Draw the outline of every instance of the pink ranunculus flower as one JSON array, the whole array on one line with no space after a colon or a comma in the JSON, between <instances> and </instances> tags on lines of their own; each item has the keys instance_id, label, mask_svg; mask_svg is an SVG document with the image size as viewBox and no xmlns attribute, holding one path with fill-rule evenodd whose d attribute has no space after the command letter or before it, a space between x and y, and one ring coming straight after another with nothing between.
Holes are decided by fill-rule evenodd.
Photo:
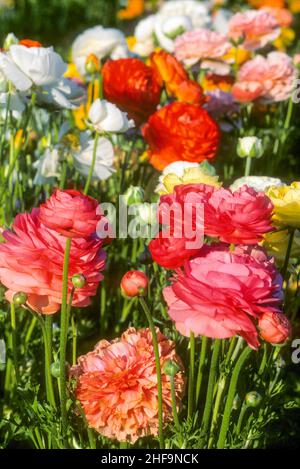
<instances>
[{"instance_id":1,"label":"pink ranunculus flower","mask_svg":"<svg viewBox=\"0 0 300 469\"><path fill-rule=\"evenodd\" d=\"M286 341L290 337L291 333L291 326L290 322L286 316L280 312L267 311L259 318L258 325L259 332L261 337L268 342L275 344L282 343Z\"/></svg>"},{"instance_id":2,"label":"pink ranunculus flower","mask_svg":"<svg viewBox=\"0 0 300 469\"><path fill-rule=\"evenodd\" d=\"M87 237L96 232L96 228L101 216L101 215L97 213L98 202L94 199L75 190L63 190L57 189L52 195L40 208L40 217L43 224L49 228L54 230L63 235L70 238L80 238Z\"/></svg>"},{"instance_id":3,"label":"pink ranunculus flower","mask_svg":"<svg viewBox=\"0 0 300 469\"><path fill-rule=\"evenodd\" d=\"M258 99L263 102L267 103L283 101L289 98L294 88L294 81L297 75L296 69L290 57L286 54L282 52L271 52L265 57L258 55L253 59L243 64L238 73L237 80L232 89L233 96L240 102L249 102Z\"/></svg>"},{"instance_id":4,"label":"pink ranunculus flower","mask_svg":"<svg viewBox=\"0 0 300 469\"><path fill-rule=\"evenodd\" d=\"M51 230L41 223L39 208L29 213L20 214L16 216L11 230L7 230L2 233L5 242L0 244L0 282L7 288L6 297L10 302L16 292L24 292L27 296L27 305L35 311L42 314L52 314L58 311L62 302L62 285L63 267L66 238L55 231ZM106 254L102 249L103 241L96 237L92 236L88 238L75 238L72 242L69 266L69 294L73 286L71 280L72 276L76 274L84 275L86 282L84 286L75 290L72 304L79 307L88 306L90 302L90 298L96 295L98 284L104 278L101 272L105 267Z\"/></svg>"},{"instance_id":5,"label":"pink ranunculus flower","mask_svg":"<svg viewBox=\"0 0 300 469\"><path fill-rule=\"evenodd\" d=\"M134 443L141 437L158 434L158 407L157 378L151 330L129 328L121 337L110 342L102 340L97 344L94 350L78 359L78 365L71 369L71 376L76 377L76 396L81 404L89 426L107 438ZM184 381L181 362L175 351L175 344L169 340L157 329L162 377L163 410L164 424L172 419L172 406L170 383L169 377L164 373L164 365L168 360L172 360L179 365L179 371L175 376L176 401L179 408L184 391Z\"/></svg>"},{"instance_id":6,"label":"pink ranunculus flower","mask_svg":"<svg viewBox=\"0 0 300 469\"><path fill-rule=\"evenodd\" d=\"M173 279L172 285L164 288L163 293L168 306L168 314L176 324L176 328L185 336L189 336L191 331L197 336L202 335L213 338L228 338L238 334L245 338L252 348L257 348L259 344L257 330L255 322L264 312L273 311L279 311L280 304L283 298L282 287L282 278L275 268L274 259L268 258L262 248L245 246L237 246L234 251L230 251L227 245L222 244L203 247L200 255L185 263L184 270L179 270Z\"/></svg>"},{"instance_id":7,"label":"pink ranunculus flower","mask_svg":"<svg viewBox=\"0 0 300 469\"><path fill-rule=\"evenodd\" d=\"M197 29L183 33L175 40L175 54L177 59L189 65L194 64L200 60L209 59L216 60L220 60L232 47L224 35L205 29Z\"/></svg>"},{"instance_id":8,"label":"pink ranunculus flower","mask_svg":"<svg viewBox=\"0 0 300 469\"><path fill-rule=\"evenodd\" d=\"M273 205L270 199L263 192L257 192L253 189L245 185L233 193L230 189L218 188L203 184L190 184L188 185L180 185L175 187L173 194L161 197L159 208L159 220L162 224L166 223L168 207L177 204L182 208L181 212L174 211L171 215L170 220L171 231L175 231L177 225L185 221L184 217L189 221L187 204L191 204L191 210L198 204L203 204L204 213L199 212L199 217L192 217L193 221L194 227L204 228L204 234L209 236L218 238L219 240L227 243L242 244L255 244L259 242L263 239L263 235L273 230L271 218L272 218Z\"/></svg>"},{"instance_id":9,"label":"pink ranunculus flower","mask_svg":"<svg viewBox=\"0 0 300 469\"><path fill-rule=\"evenodd\" d=\"M293 20L293 16L291 12L288 9L284 8L273 7L269 6L266 6L260 9L263 11L265 11L274 16L280 26L280 27L284 27L286 28L290 26L292 24Z\"/></svg>"},{"instance_id":10,"label":"pink ranunculus flower","mask_svg":"<svg viewBox=\"0 0 300 469\"><path fill-rule=\"evenodd\" d=\"M236 41L243 39L243 47L249 50L256 50L265 46L270 42L274 41L280 35L280 27L278 22L274 16L267 11L261 10L247 10L249 11L236 13L229 21L229 25L228 36L232 39Z\"/></svg>"}]
</instances>

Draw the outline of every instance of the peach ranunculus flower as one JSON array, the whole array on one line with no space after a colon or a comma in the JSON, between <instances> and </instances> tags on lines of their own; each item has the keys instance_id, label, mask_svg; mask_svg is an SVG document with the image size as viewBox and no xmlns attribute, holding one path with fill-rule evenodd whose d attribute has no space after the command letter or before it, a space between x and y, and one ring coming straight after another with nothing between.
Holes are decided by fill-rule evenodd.
<instances>
[{"instance_id":1,"label":"peach ranunculus flower","mask_svg":"<svg viewBox=\"0 0 300 469\"><path fill-rule=\"evenodd\" d=\"M258 247L238 246L231 252L227 245L219 244L203 247L200 254L184 264L184 269L177 272L177 276L172 280L172 285L164 288L163 294L169 308L168 313L175 323L177 329L184 335L188 337L191 331L196 335L202 335L213 338L228 338L238 334L246 339L250 347L255 348L259 347L258 335L256 325L254 321L267 312L279 312L280 304L283 298L282 287L282 278L276 269L273 258L268 258L263 249Z\"/></svg>"},{"instance_id":2,"label":"peach ranunculus flower","mask_svg":"<svg viewBox=\"0 0 300 469\"><path fill-rule=\"evenodd\" d=\"M5 230L2 235L6 242L0 244L0 282L7 288L6 297L11 302L15 293L22 292L27 295L27 305L36 312L43 314L54 314L59 310L62 302L62 281L63 267L66 238L42 224L40 217L40 210L36 208L31 212L17 215L12 226L12 230ZM72 306L83 307L89 305L91 297L96 295L98 284L103 278L101 272L105 267L106 255L102 248L103 241L95 236L84 239L78 238L72 240L69 267L69 294L73 287L71 279L74 274L83 274L86 280L84 287L76 289L73 298Z\"/></svg>"},{"instance_id":3,"label":"peach ranunculus flower","mask_svg":"<svg viewBox=\"0 0 300 469\"><path fill-rule=\"evenodd\" d=\"M232 47L225 36L217 32L211 31L207 29L197 29L186 32L177 38L175 42L175 54L177 59L188 65L192 65L196 63L200 60L202 61L211 60L221 60L223 56L229 52Z\"/></svg>"},{"instance_id":4,"label":"peach ranunculus flower","mask_svg":"<svg viewBox=\"0 0 300 469\"><path fill-rule=\"evenodd\" d=\"M288 27L292 24L293 20L293 16L289 10L284 8L280 8L269 6L270 7L265 7L261 9L261 11L265 11L274 16L281 28L282 27Z\"/></svg>"},{"instance_id":5,"label":"peach ranunculus flower","mask_svg":"<svg viewBox=\"0 0 300 469\"><path fill-rule=\"evenodd\" d=\"M180 62L178 62L174 56L164 51L160 51L158 52L154 52L151 56L151 65L160 84L165 84L168 94L175 96L180 101L189 103L202 104L205 100L202 88L195 80L191 80Z\"/></svg>"},{"instance_id":6,"label":"peach ranunculus flower","mask_svg":"<svg viewBox=\"0 0 300 469\"><path fill-rule=\"evenodd\" d=\"M240 69L238 73L237 80L232 89L235 99L241 102L250 102L257 99L265 103L284 101L289 98L294 88L294 81L297 75L297 71L293 64L292 59L286 54L282 52L271 52L265 57L258 55L253 59L245 63Z\"/></svg>"},{"instance_id":7,"label":"peach ranunculus flower","mask_svg":"<svg viewBox=\"0 0 300 469\"><path fill-rule=\"evenodd\" d=\"M121 338L112 341L102 340L98 343L93 351L78 358L78 365L71 368L71 376L75 376L77 381L76 388L76 396L81 404L89 426L104 436L113 439L135 443L140 437L158 434L158 408L157 377L151 331L147 328L138 330L131 328L122 334ZM161 365L162 370L163 406L163 415L165 424L172 419L171 394L169 377L164 373L164 364L169 360L176 362L182 370L181 362L175 351L175 344L169 340L157 329ZM184 379L181 371L175 375L175 385L178 408L184 393Z\"/></svg>"},{"instance_id":8,"label":"peach ranunculus flower","mask_svg":"<svg viewBox=\"0 0 300 469\"><path fill-rule=\"evenodd\" d=\"M229 21L229 29L228 34L230 38L236 41L243 40L243 47L250 50L255 50L263 47L277 38L280 33L280 25L274 16L268 12L263 10L250 10L240 13L236 13Z\"/></svg>"},{"instance_id":9,"label":"peach ranunculus flower","mask_svg":"<svg viewBox=\"0 0 300 469\"><path fill-rule=\"evenodd\" d=\"M101 218L101 215L97 213L98 204L97 200L85 195L78 191L74 190L63 190L57 189L52 195L40 208L40 218L42 223L48 228L56 231L64 236L71 238L86 238L95 233L97 225Z\"/></svg>"}]
</instances>

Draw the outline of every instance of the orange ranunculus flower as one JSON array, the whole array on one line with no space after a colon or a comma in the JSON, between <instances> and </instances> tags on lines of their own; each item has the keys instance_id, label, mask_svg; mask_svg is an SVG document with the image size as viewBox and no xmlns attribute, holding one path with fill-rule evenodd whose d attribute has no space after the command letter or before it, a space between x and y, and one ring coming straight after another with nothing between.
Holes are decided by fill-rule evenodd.
<instances>
[{"instance_id":1,"label":"orange ranunculus flower","mask_svg":"<svg viewBox=\"0 0 300 469\"><path fill-rule=\"evenodd\" d=\"M285 6L285 0L248 0L248 3L252 6L256 8L267 7L265 6L269 7L284 8Z\"/></svg>"},{"instance_id":2,"label":"orange ranunculus flower","mask_svg":"<svg viewBox=\"0 0 300 469\"><path fill-rule=\"evenodd\" d=\"M205 99L202 88L196 81L190 79L186 71L177 59L174 56L162 50L158 52L154 52L151 56L151 65L155 72L161 84L165 84L168 94L176 97L180 101L191 103L197 103L201 104Z\"/></svg>"},{"instance_id":3,"label":"orange ranunculus flower","mask_svg":"<svg viewBox=\"0 0 300 469\"><path fill-rule=\"evenodd\" d=\"M119 19L124 20L130 20L135 18L143 14L145 8L144 1L145 0L128 0L127 7L118 11L117 15Z\"/></svg>"},{"instance_id":4,"label":"orange ranunculus flower","mask_svg":"<svg viewBox=\"0 0 300 469\"><path fill-rule=\"evenodd\" d=\"M22 45L28 48L37 47L42 47L42 45L39 41L35 41L30 39L23 39L19 41L19 45Z\"/></svg>"},{"instance_id":5,"label":"orange ranunculus flower","mask_svg":"<svg viewBox=\"0 0 300 469\"><path fill-rule=\"evenodd\" d=\"M150 162L157 170L162 170L169 164L179 160L183 161L198 162L215 157L218 147L220 137L220 133L218 125L210 116L207 111L197 104L189 104L178 102L174 102L158 110L158 111L149 118L142 130L143 135L149 146L148 154L150 158Z\"/></svg>"},{"instance_id":6,"label":"orange ranunculus flower","mask_svg":"<svg viewBox=\"0 0 300 469\"><path fill-rule=\"evenodd\" d=\"M288 3L289 8L292 13L295 14L299 13L300 11L300 0L289 0Z\"/></svg>"},{"instance_id":7,"label":"orange ranunculus flower","mask_svg":"<svg viewBox=\"0 0 300 469\"><path fill-rule=\"evenodd\" d=\"M231 89L234 83L234 77L233 77L229 75L222 76L224 75L219 75L212 73L207 73L204 78L202 82L203 89L207 92L208 91L215 91L213 90L219 89L222 91L227 92L231 91Z\"/></svg>"},{"instance_id":8,"label":"orange ranunculus flower","mask_svg":"<svg viewBox=\"0 0 300 469\"><path fill-rule=\"evenodd\" d=\"M138 59L134 58L127 58L106 62L102 69L103 81L103 87L104 97L109 101L117 105L123 111L127 112L130 118L133 118L138 125L147 120L150 115L154 113L160 101L161 91L161 86L152 68L148 66Z\"/></svg>"}]
</instances>

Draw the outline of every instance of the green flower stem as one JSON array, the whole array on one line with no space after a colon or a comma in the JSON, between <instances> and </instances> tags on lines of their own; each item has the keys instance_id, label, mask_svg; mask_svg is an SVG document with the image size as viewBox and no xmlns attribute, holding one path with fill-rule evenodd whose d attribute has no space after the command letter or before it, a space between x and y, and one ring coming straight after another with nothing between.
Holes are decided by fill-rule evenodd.
<instances>
[{"instance_id":1,"label":"green flower stem","mask_svg":"<svg viewBox=\"0 0 300 469\"><path fill-rule=\"evenodd\" d=\"M195 337L193 332L190 332L190 353L189 374L188 395L188 418L192 418L193 412L193 399L194 383L194 379L195 357Z\"/></svg>"},{"instance_id":2,"label":"green flower stem","mask_svg":"<svg viewBox=\"0 0 300 469\"><path fill-rule=\"evenodd\" d=\"M225 445L226 441L227 434L229 426L233 402L235 396L239 375L244 364L252 351L252 349L247 346L243 351L240 356L233 370L228 392L227 399L223 416L217 447L219 449L223 449Z\"/></svg>"},{"instance_id":3,"label":"green flower stem","mask_svg":"<svg viewBox=\"0 0 300 469\"><path fill-rule=\"evenodd\" d=\"M77 326L76 321L74 316L73 314L71 319L72 331L72 364L75 365L76 365L77 355Z\"/></svg>"},{"instance_id":4,"label":"green flower stem","mask_svg":"<svg viewBox=\"0 0 300 469\"><path fill-rule=\"evenodd\" d=\"M93 156L91 165L89 171L88 177L85 185L84 192L83 192L85 195L88 194L89 189L92 179L95 165L97 152L97 148L99 137L99 133L96 133L95 135L93 152Z\"/></svg>"},{"instance_id":5,"label":"green flower stem","mask_svg":"<svg viewBox=\"0 0 300 469\"><path fill-rule=\"evenodd\" d=\"M258 376L259 374L260 376L263 374L267 361L268 352L267 348L267 344L265 343L263 343L263 347L264 351L263 350L263 355L258 372Z\"/></svg>"},{"instance_id":6,"label":"green flower stem","mask_svg":"<svg viewBox=\"0 0 300 469\"><path fill-rule=\"evenodd\" d=\"M71 238L67 238L66 242L63 269L62 302L61 311L60 344L60 404L61 408L62 428L62 433L64 438L66 436L67 428L67 414L66 403L67 399L66 388L66 371L65 367L66 357L67 333L68 307L68 272L69 262L71 247Z\"/></svg>"},{"instance_id":7,"label":"green flower stem","mask_svg":"<svg viewBox=\"0 0 300 469\"><path fill-rule=\"evenodd\" d=\"M146 302L143 297L139 297L140 302L145 314L149 324L150 329L152 334L153 346L155 357L157 378L158 398L158 408L159 430L159 439L160 449L164 448L163 422L163 412L162 389L162 381L160 359L159 350L157 336L154 323L152 317L151 313Z\"/></svg>"},{"instance_id":8,"label":"green flower stem","mask_svg":"<svg viewBox=\"0 0 300 469\"><path fill-rule=\"evenodd\" d=\"M20 378L19 374L18 361L17 346L16 327L16 323L15 306L13 302L12 301L10 309L11 317L11 324L12 344L12 350L14 369L15 373L16 383L18 384Z\"/></svg>"},{"instance_id":9,"label":"green flower stem","mask_svg":"<svg viewBox=\"0 0 300 469\"><path fill-rule=\"evenodd\" d=\"M288 269L289 261L291 253L294 238L295 230L296 229L291 229L290 234L287 250L286 252L284 264L282 270L282 274L283 280L288 280Z\"/></svg>"},{"instance_id":10,"label":"green flower stem","mask_svg":"<svg viewBox=\"0 0 300 469\"><path fill-rule=\"evenodd\" d=\"M252 159L249 155L246 159L246 163L245 168L244 176L247 177L250 175L251 169Z\"/></svg>"},{"instance_id":11,"label":"green flower stem","mask_svg":"<svg viewBox=\"0 0 300 469\"><path fill-rule=\"evenodd\" d=\"M52 407L56 408L56 405L54 392L51 372L51 368L52 358L50 354L51 347L48 342L49 336L49 322L46 326L46 321L37 313L31 312L37 319L40 323L43 337L44 344L45 362L45 378L46 390L47 400Z\"/></svg>"},{"instance_id":12,"label":"green flower stem","mask_svg":"<svg viewBox=\"0 0 300 469\"><path fill-rule=\"evenodd\" d=\"M237 340L236 336L235 336L230 339L230 342L228 350L226 354L225 365L228 365L232 356L236 344L236 340Z\"/></svg>"},{"instance_id":13,"label":"green flower stem","mask_svg":"<svg viewBox=\"0 0 300 469\"><path fill-rule=\"evenodd\" d=\"M177 431L180 431L180 424L177 411L176 402L176 398L175 385L174 376L170 376L170 385L171 389L172 407L173 415L175 426Z\"/></svg>"},{"instance_id":14,"label":"green flower stem","mask_svg":"<svg viewBox=\"0 0 300 469\"><path fill-rule=\"evenodd\" d=\"M246 413L249 408L249 406L247 404L243 403L239 416L236 429L236 434L239 435L240 435L241 430L244 417Z\"/></svg>"},{"instance_id":15,"label":"green flower stem","mask_svg":"<svg viewBox=\"0 0 300 469\"><path fill-rule=\"evenodd\" d=\"M226 378L224 375L220 377L217 387L217 392L214 406L213 411L212 421L211 424L209 441L208 446L209 449L212 448L214 440L214 432L217 425L218 418L220 414L219 411L222 398L223 394L226 384Z\"/></svg>"},{"instance_id":16,"label":"green flower stem","mask_svg":"<svg viewBox=\"0 0 300 469\"><path fill-rule=\"evenodd\" d=\"M202 335L201 342L201 347L200 358L198 368L197 378L196 382L196 386L195 401L197 407L198 403L200 395L201 387L203 376L203 372L205 364L206 353L207 349L207 337L203 336Z\"/></svg>"},{"instance_id":17,"label":"green flower stem","mask_svg":"<svg viewBox=\"0 0 300 469\"><path fill-rule=\"evenodd\" d=\"M37 318L34 316L33 316L30 324L27 331L25 339L25 345L27 345L30 341L32 334L37 323Z\"/></svg>"},{"instance_id":18,"label":"green flower stem","mask_svg":"<svg viewBox=\"0 0 300 469\"><path fill-rule=\"evenodd\" d=\"M202 428L203 440L203 444L206 440L209 426L211 412L212 408L213 396L215 382L217 373L219 356L220 352L221 344L221 340L217 338L214 342L213 352L211 362L209 376L207 391L205 404L205 408L203 418Z\"/></svg>"}]
</instances>

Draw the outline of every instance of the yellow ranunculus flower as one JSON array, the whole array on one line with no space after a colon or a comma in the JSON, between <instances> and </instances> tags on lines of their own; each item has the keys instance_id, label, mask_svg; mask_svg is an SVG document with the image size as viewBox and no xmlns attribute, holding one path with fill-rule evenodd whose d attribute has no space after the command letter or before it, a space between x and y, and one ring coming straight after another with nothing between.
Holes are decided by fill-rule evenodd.
<instances>
[{"instance_id":1,"label":"yellow ranunculus flower","mask_svg":"<svg viewBox=\"0 0 300 469\"><path fill-rule=\"evenodd\" d=\"M296 35L294 30L290 28L281 28L281 32L279 36L273 43L276 48L281 51L285 51L293 42L295 38Z\"/></svg>"},{"instance_id":2,"label":"yellow ranunculus flower","mask_svg":"<svg viewBox=\"0 0 300 469\"><path fill-rule=\"evenodd\" d=\"M222 58L223 60L228 61L231 63L234 63L238 65L242 65L245 62L251 58L252 54L248 51L242 47L232 47L227 54L225 54Z\"/></svg>"},{"instance_id":3,"label":"yellow ranunculus flower","mask_svg":"<svg viewBox=\"0 0 300 469\"><path fill-rule=\"evenodd\" d=\"M287 227L300 228L300 182L293 182L290 186L272 187L268 188L267 194L273 202L274 206L273 216L273 220L276 224L280 226Z\"/></svg>"},{"instance_id":4,"label":"yellow ranunculus flower","mask_svg":"<svg viewBox=\"0 0 300 469\"><path fill-rule=\"evenodd\" d=\"M182 175L180 175L173 173L168 173L160 180L160 184L157 190L160 196L161 195L172 193L174 190L175 186L183 184L197 184L201 183L218 187L222 186L218 180L218 176L210 174L204 170L200 166L198 167L185 168Z\"/></svg>"},{"instance_id":5,"label":"yellow ranunculus flower","mask_svg":"<svg viewBox=\"0 0 300 469\"><path fill-rule=\"evenodd\" d=\"M289 230L285 229L286 230L281 230L272 232L265 234L262 244L266 249L269 255L274 256L277 261L284 262L287 250L290 237ZM294 236L290 257L291 258L300 258L300 231L296 230Z\"/></svg>"}]
</instances>

